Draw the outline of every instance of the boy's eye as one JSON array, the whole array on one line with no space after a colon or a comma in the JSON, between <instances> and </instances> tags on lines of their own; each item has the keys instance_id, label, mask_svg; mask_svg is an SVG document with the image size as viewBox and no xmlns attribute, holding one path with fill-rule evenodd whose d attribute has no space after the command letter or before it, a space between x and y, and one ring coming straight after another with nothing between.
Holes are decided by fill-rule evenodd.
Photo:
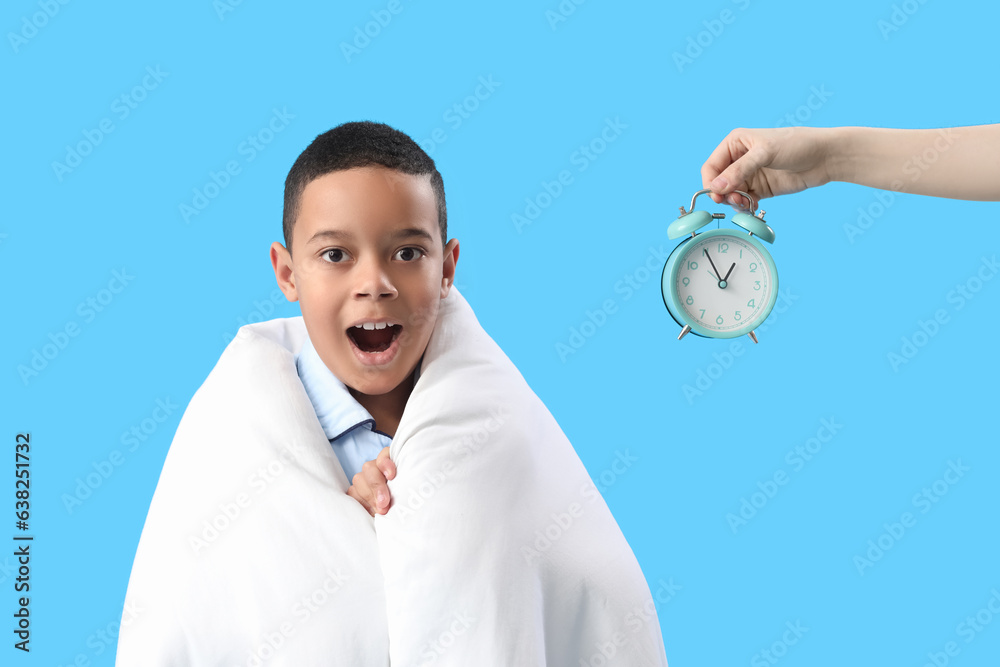
<instances>
[{"instance_id":1,"label":"boy's eye","mask_svg":"<svg viewBox=\"0 0 1000 667\"><path fill-rule=\"evenodd\" d=\"M413 261L422 257L426 254L424 251L419 248L413 247L405 247L396 252L396 256L403 261Z\"/></svg>"},{"instance_id":2,"label":"boy's eye","mask_svg":"<svg viewBox=\"0 0 1000 667\"><path fill-rule=\"evenodd\" d=\"M412 262L426 255L425 251L416 247L406 247L397 251L394 257L406 262ZM335 248L324 251L321 258L330 263L342 263L350 259L350 255L342 249L338 248Z\"/></svg>"},{"instance_id":3,"label":"boy's eye","mask_svg":"<svg viewBox=\"0 0 1000 667\"><path fill-rule=\"evenodd\" d=\"M333 263L340 263L349 257L346 252L338 248L325 251L322 256L324 260Z\"/></svg>"}]
</instances>

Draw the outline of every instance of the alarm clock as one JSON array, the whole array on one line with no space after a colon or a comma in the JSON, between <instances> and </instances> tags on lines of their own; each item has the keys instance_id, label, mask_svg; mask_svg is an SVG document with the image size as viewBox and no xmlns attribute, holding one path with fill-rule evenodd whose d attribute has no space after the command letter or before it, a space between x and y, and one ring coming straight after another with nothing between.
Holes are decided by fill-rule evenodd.
<instances>
[{"instance_id":1,"label":"alarm clock","mask_svg":"<svg viewBox=\"0 0 1000 667\"><path fill-rule=\"evenodd\" d=\"M732 338L747 335L757 344L757 337L754 331L769 315L775 303L778 291L778 277L773 259L761 241L773 243L776 235L764 219L764 211L754 215L756 204L751 196L741 191L734 191L749 201L749 212L737 212L732 217L732 222L744 231L720 228L697 233L714 219L725 219L725 214L694 210L697 197L711 191L705 188L695 193L688 210L680 207L681 216L669 225L667 235L671 239L687 236L670 254L665 264L661 281L663 300L668 312L681 328L678 341L688 333L711 338Z\"/></svg>"}]
</instances>

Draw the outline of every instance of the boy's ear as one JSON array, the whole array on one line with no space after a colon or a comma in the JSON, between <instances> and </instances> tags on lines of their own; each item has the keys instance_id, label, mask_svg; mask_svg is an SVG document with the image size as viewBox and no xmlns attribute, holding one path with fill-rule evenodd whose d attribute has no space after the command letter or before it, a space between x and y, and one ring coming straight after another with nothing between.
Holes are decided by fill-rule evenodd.
<instances>
[{"instance_id":1,"label":"boy's ear","mask_svg":"<svg viewBox=\"0 0 1000 667\"><path fill-rule=\"evenodd\" d=\"M279 287L289 302L293 302L298 300L297 289L295 283L295 277L291 257L289 252L280 242L273 242L270 251L270 257L277 283Z\"/></svg>"},{"instance_id":2,"label":"boy's ear","mask_svg":"<svg viewBox=\"0 0 1000 667\"><path fill-rule=\"evenodd\" d=\"M447 244L444 251L444 255L442 281L440 299L446 298L454 281L456 266L459 254L459 241L453 237Z\"/></svg>"}]
</instances>

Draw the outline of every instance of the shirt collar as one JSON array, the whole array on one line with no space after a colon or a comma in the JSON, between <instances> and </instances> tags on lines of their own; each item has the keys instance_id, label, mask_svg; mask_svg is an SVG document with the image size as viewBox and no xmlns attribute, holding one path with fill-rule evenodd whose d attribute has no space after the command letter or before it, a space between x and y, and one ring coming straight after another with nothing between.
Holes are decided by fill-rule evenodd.
<instances>
[{"instance_id":1,"label":"shirt collar","mask_svg":"<svg viewBox=\"0 0 1000 667\"><path fill-rule=\"evenodd\" d=\"M335 440L360 425L374 431L374 419L366 409L355 399L346 386L324 363L307 336L300 351L295 357L297 372L325 433L329 440ZM419 376L423 356L416 365L414 383Z\"/></svg>"}]
</instances>

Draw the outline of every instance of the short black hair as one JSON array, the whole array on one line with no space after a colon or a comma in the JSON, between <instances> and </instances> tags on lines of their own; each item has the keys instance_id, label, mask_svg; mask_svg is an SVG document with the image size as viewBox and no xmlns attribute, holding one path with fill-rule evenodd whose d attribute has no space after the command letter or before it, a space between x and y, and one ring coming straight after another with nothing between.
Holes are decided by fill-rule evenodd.
<instances>
[{"instance_id":1,"label":"short black hair","mask_svg":"<svg viewBox=\"0 0 1000 667\"><path fill-rule=\"evenodd\" d=\"M299 211L302 193L309 182L328 173L360 167L378 165L413 175L431 174L430 182L436 198L439 225L443 247L447 242L447 216L443 180L432 159L410 136L385 124L368 121L344 123L316 137L298 157L286 177L284 193L283 232L286 247L290 253L293 228Z\"/></svg>"}]
</instances>

